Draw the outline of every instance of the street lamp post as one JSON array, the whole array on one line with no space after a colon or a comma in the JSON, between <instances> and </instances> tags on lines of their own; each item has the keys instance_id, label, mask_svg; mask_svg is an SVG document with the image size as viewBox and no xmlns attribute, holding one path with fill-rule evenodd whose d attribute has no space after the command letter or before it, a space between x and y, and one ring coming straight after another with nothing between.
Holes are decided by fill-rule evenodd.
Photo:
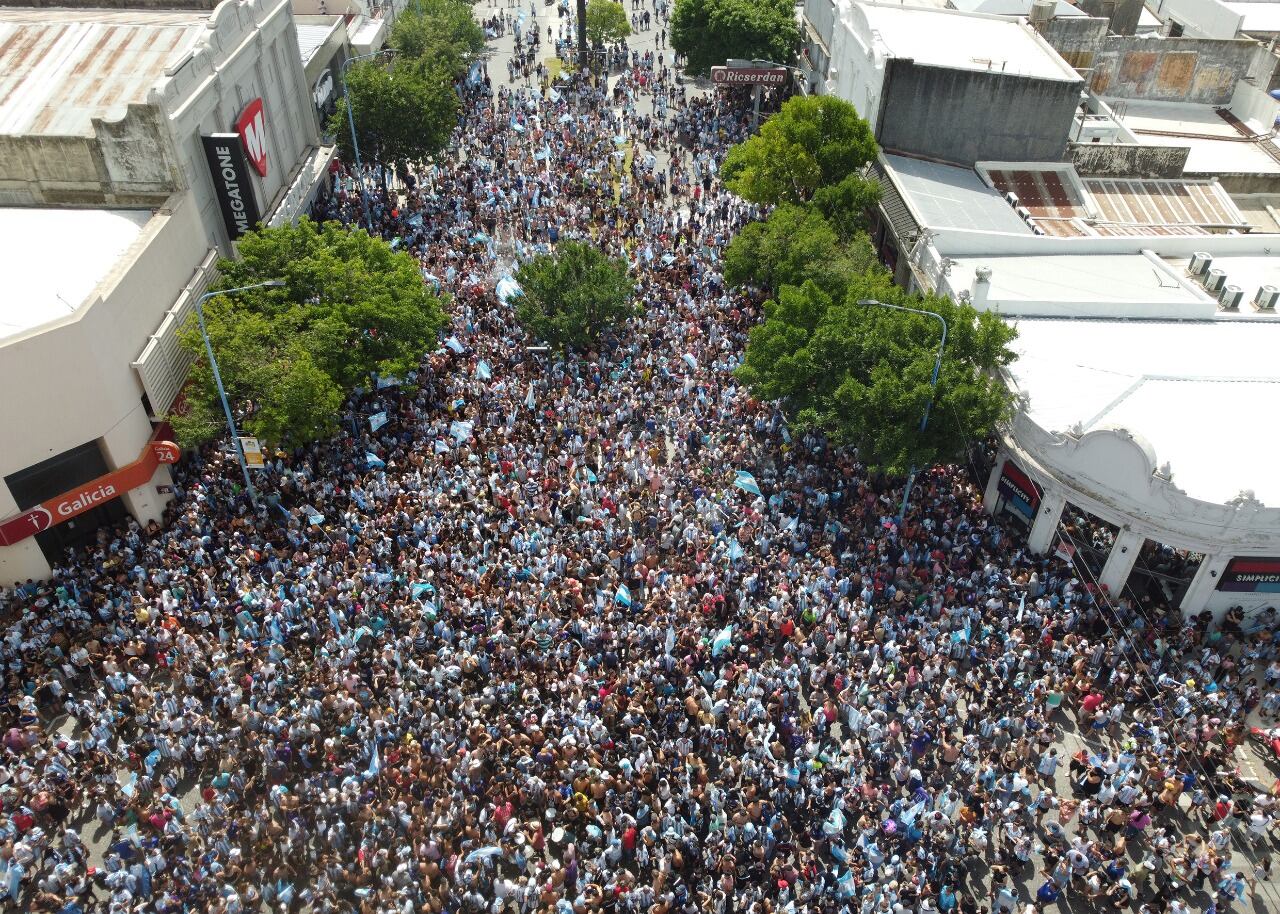
<instances>
[{"instance_id":1,"label":"street lamp post","mask_svg":"<svg viewBox=\"0 0 1280 914\"><path fill-rule=\"evenodd\" d=\"M395 52L394 48L385 48L370 53L348 58L344 61L340 69L340 78L343 87L343 91L360 191L360 195L366 223L366 229L371 232L372 228L371 213L368 200L354 120L352 99L348 90L346 78L349 67L356 62L378 56Z\"/></svg>"},{"instance_id":2,"label":"street lamp post","mask_svg":"<svg viewBox=\"0 0 1280 914\"><path fill-rule=\"evenodd\" d=\"M942 333L931 377L931 395L923 414L919 430L923 434L927 428L933 401L935 397L949 327L944 317L937 312L895 305L872 299L862 299L857 302L863 306L876 306L888 309L930 316L936 318L942 326ZM906 484L898 518L899 530L902 526L916 475L916 468L912 466Z\"/></svg>"},{"instance_id":3,"label":"street lamp post","mask_svg":"<svg viewBox=\"0 0 1280 914\"><path fill-rule=\"evenodd\" d=\"M276 288L285 286L284 280L271 280L246 286L204 293L196 302L196 313L200 330L217 389L224 411L235 452L242 471L249 496L256 514L259 508L257 492L252 482L243 450L212 346L211 340L207 330L203 308L204 302L211 298L261 288Z\"/></svg>"},{"instance_id":4,"label":"street lamp post","mask_svg":"<svg viewBox=\"0 0 1280 914\"><path fill-rule=\"evenodd\" d=\"M761 100L763 93L763 86L757 83L753 88L753 104L752 129L753 134L758 130ZM799 67L781 64L771 61L759 59L752 59L751 64L757 67L772 67L776 69L784 69L790 72L801 72Z\"/></svg>"}]
</instances>

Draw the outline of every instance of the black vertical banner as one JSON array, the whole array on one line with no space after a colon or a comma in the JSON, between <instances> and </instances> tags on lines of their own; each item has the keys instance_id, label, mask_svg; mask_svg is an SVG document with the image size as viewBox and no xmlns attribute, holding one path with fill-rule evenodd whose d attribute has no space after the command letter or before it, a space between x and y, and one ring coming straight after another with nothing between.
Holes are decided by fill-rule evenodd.
<instances>
[{"instance_id":1,"label":"black vertical banner","mask_svg":"<svg viewBox=\"0 0 1280 914\"><path fill-rule=\"evenodd\" d=\"M250 176L249 168L239 135L232 133L202 136L203 145L226 228L232 240L236 240L254 228L261 218Z\"/></svg>"}]
</instances>

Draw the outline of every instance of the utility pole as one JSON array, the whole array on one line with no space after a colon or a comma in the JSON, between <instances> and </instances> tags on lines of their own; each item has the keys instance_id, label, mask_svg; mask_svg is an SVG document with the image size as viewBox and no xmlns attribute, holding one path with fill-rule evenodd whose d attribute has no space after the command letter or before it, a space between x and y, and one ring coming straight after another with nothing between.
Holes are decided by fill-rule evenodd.
<instances>
[{"instance_id":1,"label":"utility pole","mask_svg":"<svg viewBox=\"0 0 1280 914\"><path fill-rule=\"evenodd\" d=\"M577 0L576 6L577 14L578 61L580 70L585 71L588 66L588 49L586 29L586 18L587 0Z\"/></svg>"}]
</instances>

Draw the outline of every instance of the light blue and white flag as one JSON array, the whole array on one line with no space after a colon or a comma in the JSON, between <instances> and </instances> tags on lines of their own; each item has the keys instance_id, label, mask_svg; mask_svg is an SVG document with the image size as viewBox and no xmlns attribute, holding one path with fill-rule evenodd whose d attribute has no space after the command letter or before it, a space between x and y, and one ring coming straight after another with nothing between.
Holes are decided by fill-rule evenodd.
<instances>
[{"instance_id":1,"label":"light blue and white flag","mask_svg":"<svg viewBox=\"0 0 1280 914\"><path fill-rule=\"evenodd\" d=\"M712 656L717 657L732 645L733 624L729 624L716 635L712 642Z\"/></svg>"},{"instance_id":2,"label":"light blue and white flag","mask_svg":"<svg viewBox=\"0 0 1280 914\"><path fill-rule=\"evenodd\" d=\"M476 376L482 381L487 381L492 379L492 373L490 367L486 361L480 360L476 366Z\"/></svg>"},{"instance_id":3,"label":"light blue and white flag","mask_svg":"<svg viewBox=\"0 0 1280 914\"><path fill-rule=\"evenodd\" d=\"M454 336L450 336L445 342L445 346L453 352L460 355L464 350L464 345Z\"/></svg>"},{"instance_id":4,"label":"light blue and white flag","mask_svg":"<svg viewBox=\"0 0 1280 914\"><path fill-rule=\"evenodd\" d=\"M742 558L744 554L744 549L736 537L730 540L728 552L728 557L730 561L735 561Z\"/></svg>"},{"instance_id":5,"label":"light blue and white flag","mask_svg":"<svg viewBox=\"0 0 1280 914\"><path fill-rule=\"evenodd\" d=\"M365 779L371 779L377 777L380 773L382 769L382 764L377 743L376 738L370 739L370 760L365 773Z\"/></svg>"},{"instance_id":6,"label":"light blue and white flag","mask_svg":"<svg viewBox=\"0 0 1280 914\"><path fill-rule=\"evenodd\" d=\"M742 489L750 494L758 496L762 494L755 477L749 472L742 470L737 470L734 486Z\"/></svg>"},{"instance_id":7,"label":"light blue and white flag","mask_svg":"<svg viewBox=\"0 0 1280 914\"><path fill-rule=\"evenodd\" d=\"M534 395L534 389L532 384L530 384L525 400L525 404L528 409L532 410L536 408L536 403Z\"/></svg>"},{"instance_id":8,"label":"light blue and white flag","mask_svg":"<svg viewBox=\"0 0 1280 914\"><path fill-rule=\"evenodd\" d=\"M382 427L387 424L388 419L385 411L381 411L368 417L368 419L371 431L376 432Z\"/></svg>"},{"instance_id":9,"label":"light blue and white flag","mask_svg":"<svg viewBox=\"0 0 1280 914\"><path fill-rule=\"evenodd\" d=\"M451 422L449 432L456 442L460 444L470 439L473 432L473 422L467 420Z\"/></svg>"},{"instance_id":10,"label":"light blue and white flag","mask_svg":"<svg viewBox=\"0 0 1280 914\"><path fill-rule=\"evenodd\" d=\"M694 371L698 371L699 364L696 358L690 353L685 352L682 356L683 361L687 364L690 369Z\"/></svg>"},{"instance_id":11,"label":"light blue and white flag","mask_svg":"<svg viewBox=\"0 0 1280 914\"><path fill-rule=\"evenodd\" d=\"M366 452L366 464L369 469L378 469L385 468L386 465L384 461L376 455L371 452Z\"/></svg>"},{"instance_id":12,"label":"light blue and white flag","mask_svg":"<svg viewBox=\"0 0 1280 914\"><path fill-rule=\"evenodd\" d=\"M614 598L616 602L627 607L632 607L632 598L628 587L624 584L619 584Z\"/></svg>"}]
</instances>

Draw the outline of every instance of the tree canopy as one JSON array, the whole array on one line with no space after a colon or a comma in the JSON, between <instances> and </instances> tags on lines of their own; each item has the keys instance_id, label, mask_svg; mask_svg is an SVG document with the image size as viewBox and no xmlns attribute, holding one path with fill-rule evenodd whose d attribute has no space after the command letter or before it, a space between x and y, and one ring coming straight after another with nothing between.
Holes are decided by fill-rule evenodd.
<instances>
[{"instance_id":1,"label":"tree canopy","mask_svg":"<svg viewBox=\"0 0 1280 914\"><path fill-rule=\"evenodd\" d=\"M351 104L362 161L399 169L410 163L429 159L447 147L457 123L458 97L445 71L422 68L412 61L390 66L384 61L371 60L354 64L346 74L346 97L339 100L327 130L337 138L340 156L344 161L355 162L346 107Z\"/></svg>"},{"instance_id":2,"label":"tree canopy","mask_svg":"<svg viewBox=\"0 0 1280 914\"><path fill-rule=\"evenodd\" d=\"M856 446L861 459L870 467L898 473L951 460L962 453L968 441L982 438L1010 413L1011 395L996 372L1015 358L1009 346L1017 332L991 312L978 313L970 306L939 297L913 298L891 284L887 273L872 271L851 279L844 299L834 299L813 282L784 286L776 298L765 303L765 321L751 331L745 359L737 374L755 397L780 402L796 429L820 429L839 446ZM866 298L941 313L949 327L936 394L929 385L942 331L937 319L859 303ZM920 433L921 420L928 405L932 405L927 431Z\"/></svg>"},{"instance_id":3,"label":"tree canopy","mask_svg":"<svg viewBox=\"0 0 1280 914\"><path fill-rule=\"evenodd\" d=\"M623 260L609 258L589 244L569 241L561 243L554 254L539 255L521 266L515 276L524 293L517 300L517 318L535 338L561 349L572 347L582 348L595 344L606 330L620 324L635 313L632 301L634 286Z\"/></svg>"},{"instance_id":4,"label":"tree canopy","mask_svg":"<svg viewBox=\"0 0 1280 914\"><path fill-rule=\"evenodd\" d=\"M336 429L342 402L353 388L369 381L372 375L402 375L417 368L421 357L435 346L445 318L440 301L424 287L419 265L412 257L361 231L349 231L337 223L317 224L303 217L300 223L250 232L237 242L241 260L219 262L221 288L228 289L278 279L285 281L283 288L258 289L209 300L205 306L207 325L226 390L242 428L264 440L289 445L315 440ZM182 443L193 445L218 437L225 423L194 315L182 332L182 344L196 356L189 412L171 419Z\"/></svg>"},{"instance_id":5,"label":"tree canopy","mask_svg":"<svg viewBox=\"0 0 1280 914\"><path fill-rule=\"evenodd\" d=\"M799 203L809 201L819 189L839 186L842 196L870 194L858 172L877 155L877 145L868 123L860 117L852 104L834 96L794 96L783 104L779 112L764 122L758 133L730 149L720 172L727 188L745 199L762 204Z\"/></svg>"},{"instance_id":6,"label":"tree canopy","mask_svg":"<svg viewBox=\"0 0 1280 914\"><path fill-rule=\"evenodd\" d=\"M799 39L794 3L789 0L676 0L671 18L671 47L687 57L686 71L694 75L707 75L711 67L723 65L729 58L762 59L785 65L792 61Z\"/></svg>"},{"instance_id":7,"label":"tree canopy","mask_svg":"<svg viewBox=\"0 0 1280 914\"><path fill-rule=\"evenodd\" d=\"M484 33L476 19L471 4L458 0L416 0L396 18L388 43L397 51L398 61L424 71L440 71L452 77L462 76L485 49Z\"/></svg>"},{"instance_id":8,"label":"tree canopy","mask_svg":"<svg viewBox=\"0 0 1280 914\"><path fill-rule=\"evenodd\" d=\"M585 20L587 37L593 46L612 44L624 39L631 34L630 22L622 4L613 0L589 0L587 7Z\"/></svg>"},{"instance_id":9,"label":"tree canopy","mask_svg":"<svg viewBox=\"0 0 1280 914\"><path fill-rule=\"evenodd\" d=\"M878 266L874 251L864 233L843 240L828 220L812 206L785 204L776 208L766 220L750 223L737 233L725 250L724 278L732 286L754 285L776 296L784 285L799 285L810 279L829 295L842 299L850 280Z\"/></svg>"}]
</instances>

